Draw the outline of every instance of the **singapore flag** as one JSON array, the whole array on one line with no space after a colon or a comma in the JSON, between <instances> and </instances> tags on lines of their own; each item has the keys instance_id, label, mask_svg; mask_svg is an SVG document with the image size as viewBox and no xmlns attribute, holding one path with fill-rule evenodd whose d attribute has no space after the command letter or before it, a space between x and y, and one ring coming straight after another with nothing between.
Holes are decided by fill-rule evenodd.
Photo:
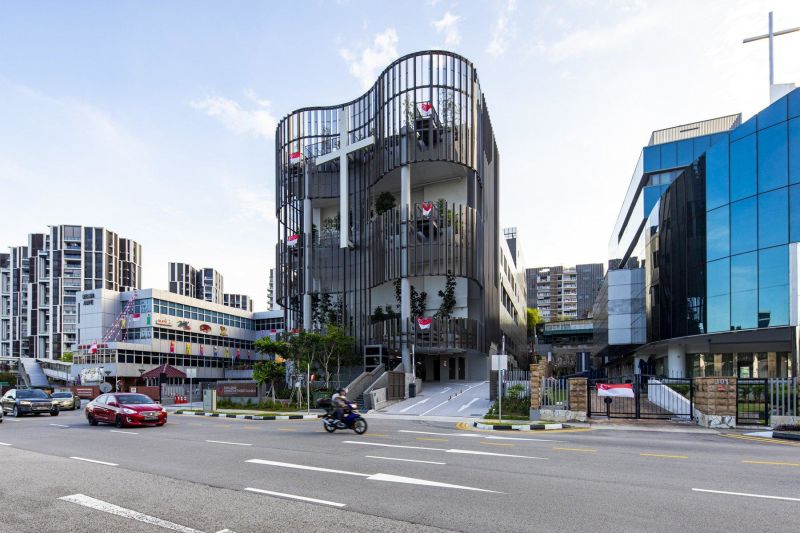
<instances>
[{"instance_id":1,"label":"singapore flag","mask_svg":"<svg viewBox=\"0 0 800 533\"><path fill-rule=\"evenodd\" d=\"M430 216L433 208L433 202L423 202L421 205L422 214L426 218Z\"/></svg>"},{"instance_id":2,"label":"singapore flag","mask_svg":"<svg viewBox=\"0 0 800 533\"><path fill-rule=\"evenodd\" d=\"M431 102L422 102L417 104L418 110L422 118L429 118L431 115L433 110L433 106Z\"/></svg>"},{"instance_id":3,"label":"singapore flag","mask_svg":"<svg viewBox=\"0 0 800 533\"><path fill-rule=\"evenodd\" d=\"M290 164L295 164L300 162L302 158L301 152L297 151L298 152L291 152L289 156L289 160Z\"/></svg>"},{"instance_id":4,"label":"singapore flag","mask_svg":"<svg viewBox=\"0 0 800 533\"><path fill-rule=\"evenodd\" d=\"M422 330L426 330L430 329L432 322L433 318L427 318L419 317L421 318L417 318L417 322L420 329Z\"/></svg>"},{"instance_id":5,"label":"singapore flag","mask_svg":"<svg viewBox=\"0 0 800 533\"><path fill-rule=\"evenodd\" d=\"M292 247L296 246L299 240L299 234L292 234L294 235L289 235L287 238L287 246Z\"/></svg>"},{"instance_id":6,"label":"singapore flag","mask_svg":"<svg viewBox=\"0 0 800 533\"><path fill-rule=\"evenodd\" d=\"M631 398L635 398L632 384L597 384L597 390L598 396Z\"/></svg>"}]
</instances>

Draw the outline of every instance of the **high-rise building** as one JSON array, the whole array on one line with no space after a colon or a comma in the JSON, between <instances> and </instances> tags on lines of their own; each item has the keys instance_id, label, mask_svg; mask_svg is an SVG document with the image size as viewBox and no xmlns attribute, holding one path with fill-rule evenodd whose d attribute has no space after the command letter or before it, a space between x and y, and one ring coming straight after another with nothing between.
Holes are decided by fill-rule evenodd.
<instances>
[{"instance_id":1,"label":"high-rise building","mask_svg":"<svg viewBox=\"0 0 800 533\"><path fill-rule=\"evenodd\" d=\"M584 319L590 316L595 299L604 275L604 267L602 263L594 263L571 266L557 266L530 268L526 270L527 298L527 306L539 309L541 315L545 322Z\"/></svg>"},{"instance_id":2,"label":"high-rise building","mask_svg":"<svg viewBox=\"0 0 800 533\"><path fill-rule=\"evenodd\" d=\"M267 308L270 310L275 310L275 269L270 267L269 272L269 276L267 294Z\"/></svg>"},{"instance_id":3,"label":"high-rise building","mask_svg":"<svg viewBox=\"0 0 800 533\"><path fill-rule=\"evenodd\" d=\"M4 345L11 356L35 357L46 359L59 359L63 353L76 350L77 326L77 292L85 289L102 288L113 290L131 290L139 287L141 276L141 246L134 241L120 238L117 234L101 227L88 227L72 225L50 226L49 234L35 233L28 236L28 245L10 248L8 269L9 301L9 336Z\"/></svg>"},{"instance_id":4,"label":"high-rise building","mask_svg":"<svg viewBox=\"0 0 800 533\"><path fill-rule=\"evenodd\" d=\"M11 261L9 253L0 253L0 357L10 357L11 351L11 346L10 342L11 336L11 275L10 269Z\"/></svg>"},{"instance_id":5,"label":"high-rise building","mask_svg":"<svg viewBox=\"0 0 800 533\"><path fill-rule=\"evenodd\" d=\"M489 373L489 354L499 351L502 340L500 325L500 297L499 156L486 103L473 63L455 53L426 51L403 56L388 66L366 93L347 103L326 107L303 107L280 120L276 133L276 210L279 232L276 253L276 301L285 309L288 328L312 329L332 320L357 339L359 349L374 348L388 368L403 367L408 385L412 374L411 347L415 347L415 376L428 380L485 380Z\"/></svg>"},{"instance_id":6,"label":"high-rise building","mask_svg":"<svg viewBox=\"0 0 800 533\"><path fill-rule=\"evenodd\" d=\"M527 335L527 315L526 311L527 291L525 280L524 258L517 240L517 228L505 228L500 243L500 327L505 343L506 353L513 356L512 361L516 361L519 365L524 365L527 361L526 357L529 350Z\"/></svg>"},{"instance_id":7,"label":"high-rise building","mask_svg":"<svg viewBox=\"0 0 800 533\"><path fill-rule=\"evenodd\" d=\"M223 277L217 270L207 267L198 269L186 263L170 262L168 266L169 272L169 292L214 303L223 304L224 285Z\"/></svg>"},{"instance_id":8,"label":"high-rise building","mask_svg":"<svg viewBox=\"0 0 800 533\"><path fill-rule=\"evenodd\" d=\"M223 303L224 288L223 287L223 277L219 272L212 268L205 267L197 271L197 280L195 284L197 293L196 297L206 301L219 304Z\"/></svg>"},{"instance_id":9,"label":"high-rise building","mask_svg":"<svg viewBox=\"0 0 800 533\"><path fill-rule=\"evenodd\" d=\"M225 293L223 296L223 305L251 312L253 311L253 303L249 296L243 294L239 294Z\"/></svg>"}]
</instances>

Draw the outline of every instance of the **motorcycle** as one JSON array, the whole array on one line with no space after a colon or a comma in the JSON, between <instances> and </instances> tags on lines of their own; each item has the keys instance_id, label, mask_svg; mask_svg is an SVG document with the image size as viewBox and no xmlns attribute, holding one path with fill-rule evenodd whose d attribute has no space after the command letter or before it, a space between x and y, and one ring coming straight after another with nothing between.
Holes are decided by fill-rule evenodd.
<instances>
[{"instance_id":1,"label":"motorcycle","mask_svg":"<svg viewBox=\"0 0 800 533\"><path fill-rule=\"evenodd\" d=\"M324 427L327 432L332 433L339 429L350 429L359 435L364 434L367 430L367 422L356 410L358 406L354 403L349 403L349 408L343 415L342 420L335 419L335 408L332 404L330 399L324 398L316 402L317 407L326 409L326 413L322 419Z\"/></svg>"}]
</instances>

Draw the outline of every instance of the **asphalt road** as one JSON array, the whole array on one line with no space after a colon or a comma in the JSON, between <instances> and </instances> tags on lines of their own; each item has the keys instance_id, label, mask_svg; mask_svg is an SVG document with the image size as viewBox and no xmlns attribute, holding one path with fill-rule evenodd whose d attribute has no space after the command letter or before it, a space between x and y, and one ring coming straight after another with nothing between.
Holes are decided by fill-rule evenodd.
<instances>
[{"instance_id":1,"label":"asphalt road","mask_svg":"<svg viewBox=\"0 0 800 533\"><path fill-rule=\"evenodd\" d=\"M719 433L603 430L496 433L458 430L453 423L383 418L370 420L370 431L362 437L348 431L326 434L318 421L268 422L172 415L165 427L117 430L108 426L90 427L79 412L17 420L8 417L0 427L0 531L182 531L186 532L333 531L425 531L424 526L458 531L613 530L620 531L792 531L800 509L800 446Z\"/></svg>"},{"instance_id":2,"label":"asphalt road","mask_svg":"<svg viewBox=\"0 0 800 533\"><path fill-rule=\"evenodd\" d=\"M418 396L391 405L379 412L384 414L401 415L416 415L433 416L482 417L489 409L493 403L489 399L489 382L455 383L431 383L425 382Z\"/></svg>"}]
</instances>

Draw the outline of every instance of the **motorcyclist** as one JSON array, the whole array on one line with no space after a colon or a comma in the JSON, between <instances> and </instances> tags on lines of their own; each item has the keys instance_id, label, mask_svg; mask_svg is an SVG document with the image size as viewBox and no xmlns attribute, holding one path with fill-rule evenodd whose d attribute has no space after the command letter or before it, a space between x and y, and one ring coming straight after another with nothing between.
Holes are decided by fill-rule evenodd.
<instances>
[{"instance_id":1,"label":"motorcyclist","mask_svg":"<svg viewBox=\"0 0 800 533\"><path fill-rule=\"evenodd\" d=\"M342 419L346 409L349 409L349 403L346 397L346 389L340 388L332 397L332 405L335 409L334 418L338 423L339 426L343 425L343 421Z\"/></svg>"}]
</instances>

